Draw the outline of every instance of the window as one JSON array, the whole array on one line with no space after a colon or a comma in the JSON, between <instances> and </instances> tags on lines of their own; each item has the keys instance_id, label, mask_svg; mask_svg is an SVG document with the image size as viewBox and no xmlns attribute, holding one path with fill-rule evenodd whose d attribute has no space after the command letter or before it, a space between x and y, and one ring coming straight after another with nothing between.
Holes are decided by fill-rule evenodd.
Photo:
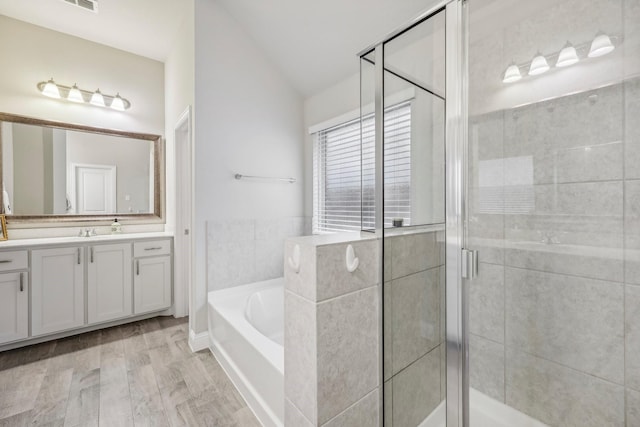
<instances>
[{"instance_id":1,"label":"window","mask_svg":"<svg viewBox=\"0 0 640 427\"><path fill-rule=\"evenodd\" d=\"M319 131L314 134L313 167L313 233L321 233L344 231L354 231L374 228L374 185L375 155L374 116L371 114L359 119L352 120L330 128ZM411 105L409 101L385 109L385 147L384 151L385 183L385 225L390 227L392 218L403 217L405 225L410 225L411 199L410 195L411 173Z\"/></svg>"}]
</instances>

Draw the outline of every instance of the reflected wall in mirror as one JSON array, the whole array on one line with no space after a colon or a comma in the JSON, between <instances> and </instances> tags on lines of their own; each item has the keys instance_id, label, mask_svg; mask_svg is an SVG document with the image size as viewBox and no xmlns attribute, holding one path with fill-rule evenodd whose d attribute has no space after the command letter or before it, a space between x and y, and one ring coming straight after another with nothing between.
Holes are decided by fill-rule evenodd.
<instances>
[{"instance_id":1,"label":"reflected wall in mirror","mask_svg":"<svg viewBox=\"0 0 640 427\"><path fill-rule=\"evenodd\" d=\"M0 140L2 144L2 207L11 222L58 219L65 221L112 219L116 216L143 219L162 219L162 185L164 161L162 155L161 137L155 135L134 133L85 127L4 114L0 114Z\"/></svg>"}]
</instances>

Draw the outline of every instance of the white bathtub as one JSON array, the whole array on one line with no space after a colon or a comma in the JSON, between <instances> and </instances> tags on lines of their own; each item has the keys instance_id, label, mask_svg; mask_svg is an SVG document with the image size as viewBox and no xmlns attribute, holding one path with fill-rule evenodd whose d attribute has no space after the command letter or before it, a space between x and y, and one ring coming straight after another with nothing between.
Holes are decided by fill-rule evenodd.
<instances>
[{"instance_id":1,"label":"white bathtub","mask_svg":"<svg viewBox=\"0 0 640 427\"><path fill-rule=\"evenodd\" d=\"M208 312L210 349L262 424L266 426L282 426L284 421L284 355L283 342L284 320L284 278L270 280L208 293Z\"/></svg>"}]
</instances>

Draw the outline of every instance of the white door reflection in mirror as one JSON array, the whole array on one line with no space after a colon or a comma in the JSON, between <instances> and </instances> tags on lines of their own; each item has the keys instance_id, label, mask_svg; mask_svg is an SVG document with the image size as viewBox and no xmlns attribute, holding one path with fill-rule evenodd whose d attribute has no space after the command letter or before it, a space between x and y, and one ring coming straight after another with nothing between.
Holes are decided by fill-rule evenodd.
<instances>
[{"instance_id":1,"label":"white door reflection in mirror","mask_svg":"<svg viewBox=\"0 0 640 427\"><path fill-rule=\"evenodd\" d=\"M116 166L108 165L80 165L74 164L72 167L72 173L75 177L75 186L76 192L75 197L77 209L77 214L107 214L116 212Z\"/></svg>"}]
</instances>

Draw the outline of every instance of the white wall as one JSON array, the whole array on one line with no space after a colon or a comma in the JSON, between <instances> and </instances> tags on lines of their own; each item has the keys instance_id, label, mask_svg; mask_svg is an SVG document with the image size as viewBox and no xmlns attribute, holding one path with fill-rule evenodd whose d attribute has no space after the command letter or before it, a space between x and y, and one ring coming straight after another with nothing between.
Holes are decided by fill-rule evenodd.
<instances>
[{"instance_id":1,"label":"white wall","mask_svg":"<svg viewBox=\"0 0 640 427\"><path fill-rule=\"evenodd\" d=\"M195 220L194 235L196 239L195 318L195 333L206 330L206 294L207 290L206 221L234 218L269 218L301 216L303 211L303 137L302 98L255 45L249 37L217 2L208 0L196 0L195 5L195 194ZM298 181L294 184L267 182L236 181L233 176L236 172L252 175L295 177Z\"/></svg>"},{"instance_id":2,"label":"white wall","mask_svg":"<svg viewBox=\"0 0 640 427\"><path fill-rule=\"evenodd\" d=\"M165 82L165 121L166 155L167 159L166 168L166 201L167 207L166 226L169 231L174 231L175 227L176 173L174 160L175 156L174 128L183 112L194 103L194 5L193 0L184 0L185 17L179 29L173 46L164 64Z\"/></svg>"}]
</instances>

